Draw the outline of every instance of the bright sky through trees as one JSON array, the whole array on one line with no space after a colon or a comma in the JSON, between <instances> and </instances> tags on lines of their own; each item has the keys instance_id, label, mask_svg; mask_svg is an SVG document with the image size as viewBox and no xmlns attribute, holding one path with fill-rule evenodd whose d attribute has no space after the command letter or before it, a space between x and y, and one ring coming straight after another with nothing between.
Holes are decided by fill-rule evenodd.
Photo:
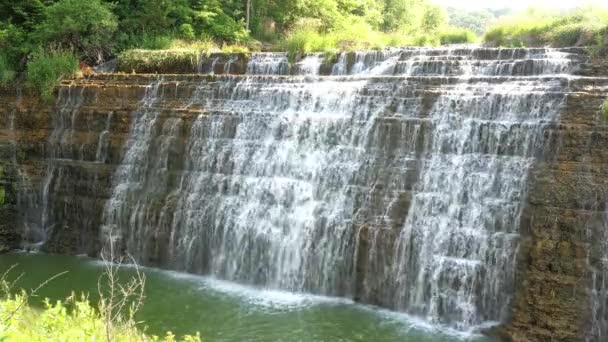
<instances>
[{"instance_id":1,"label":"bright sky through trees","mask_svg":"<svg viewBox=\"0 0 608 342\"><path fill-rule=\"evenodd\" d=\"M441 5L471 9L492 8L510 8L521 9L533 6L565 9L590 4L601 6L608 7L608 1L604 0L556 0L476 0L431 0L432 2Z\"/></svg>"}]
</instances>

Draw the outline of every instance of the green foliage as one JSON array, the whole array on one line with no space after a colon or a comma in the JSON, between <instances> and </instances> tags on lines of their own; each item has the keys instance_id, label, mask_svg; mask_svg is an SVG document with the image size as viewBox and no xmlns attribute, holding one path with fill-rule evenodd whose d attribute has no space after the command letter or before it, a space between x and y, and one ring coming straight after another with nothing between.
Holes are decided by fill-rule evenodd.
<instances>
[{"instance_id":1,"label":"green foliage","mask_svg":"<svg viewBox=\"0 0 608 342\"><path fill-rule=\"evenodd\" d=\"M608 99L607 97L603 103L602 108L602 109L604 117L605 120L608 121Z\"/></svg>"},{"instance_id":2,"label":"green foliage","mask_svg":"<svg viewBox=\"0 0 608 342\"><path fill-rule=\"evenodd\" d=\"M484 42L494 46L541 46L550 45L554 47L581 46L592 46L602 42L608 35L608 11L603 9L591 7L587 7L574 10L565 14L548 10L530 9L525 12L503 19L489 29L484 36Z\"/></svg>"},{"instance_id":3,"label":"green foliage","mask_svg":"<svg viewBox=\"0 0 608 342\"><path fill-rule=\"evenodd\" d=\"M23 56L30 51L30 44L27 40L27 34L25 30L10 23L6 23L0 22L0 52L4 57L7 63L16 67L21 61Z\"/></svg>"},{"instance_id":4,"label":"green foliage","mask_svg":"<svg viewBox=\"0 0 608 342\"><path fill-rule=\"evenodd\" d=\"M26 82L29 87L37 91L45 101L52 100L54 88L58 86L62 79L72 77L78 72L78 60L72 53L64 51L55 51L47 52L40 50L33 54L31 61L27 65L27 69Z\"/></svg>"},{"instance_id":5,"label":"green foliage","mask_svg":"<svg viewBox=\"0 0 608 342\"><path fill-rule=\"evenodd\" d=\"M457 44L473 43L477 41L477 37L473 31L466 29L454 27L450 27L439 34L440 45Z\"/></svg>"},{"instance_id":6,"label":"green foliage","mask_svg":"<svg viewBox=\"0 0 608 342\"><path fill-rule=\"evenodd\" d=\"M477 35L483 35L487 28L497 20L500 14L495 13L487 9L471 11L450 7L447 9L449 18L448 22L450 26L467 29L472 31Z\"/></svg>"},{"instance_id":7,"label":"green foliage","mask_svg":"<svg viewBox=\"0 0 608 342\"><path fill-rule=\"evenodd\" d=\"M35 29L34 36L42 46L74 51L86 59L98 62L102 61L111 51L113 40L111 39L117 27L117 21L109 5L98 0L60 0L48 8L45 18Z\"/></svg>"},{"instance_id":8,"label":"green foliage","mask_svg":"<svg viewBox=\"0 0 608 342\"><path fill-rule=\"evenodd\" d=\"M38 310L31 308L28 303L28 297L26 292L12 296L8 296L0 301L0 340L13 341L104 341L109 339L117 342L126 341L177 341L176 336L169 332L163 337L153 336L148 336L138 329L136 323L132 320L125 320L118 324L114 324L109 332L106 329L105 317L97 312L90 304L87 298L83 296L77 298L73 295L64 302L59 301L55 303L46 300L44 309ZM200 334L192 336L184 336L181 340L187 342L200 342Z\"/></svg>"},{"instance_id":9,"label":"green foliage","mask_svg":"<svg viewBox=\"0 0 608 342\"><path fill-rule=\"evenodd\" d=\"M190 40L190 41L195 39L195 32L191 24L184 24L180 25L179 30L180 37L186 40Z\"/></svg>"},{"instance_id":10,"label":"green foliage","mask_svg":"<svg viewBox=\"0 0 608 342\"><path fill-rule=\"evenodd\" d=\"M14 80L16 73L13 68L8 59L4 54L0 54L0 86L6 86L8 85Z\"/></svg>"}]
</instances>

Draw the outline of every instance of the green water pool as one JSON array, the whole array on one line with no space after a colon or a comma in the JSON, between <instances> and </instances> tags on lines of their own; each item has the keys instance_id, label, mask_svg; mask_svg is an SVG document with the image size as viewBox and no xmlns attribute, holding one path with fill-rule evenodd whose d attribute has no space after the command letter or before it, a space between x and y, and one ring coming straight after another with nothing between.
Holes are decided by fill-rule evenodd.
<instances>
[{"instance_id":1,"label":"green water pool","mask_svg":"<svg viewBox=\"0 0 608 342\"><path fill-rule=\"evenodd\" d=\"M137 319L143 321L149 332L155 334L171 331L179 335L200 332L204 341L372 341L435 342L468 340L487 342L488 338L476 335L466 335L427 326L405 315L374 307L356 304L350 300L252 288L211 278L154 269L146 268L145 304ZM14 277L23 273L17 285L27 289L35 287L54 275L64 271L69 272L52 281L39 292L40 298L47 297L54 300L66 298L72 292L87 293L93 301L97 292L97 281L104 268L100 261L83 257L58 256L41 254L15 253L0 256L0 273L13 265L18 265L10 274ZM135 270L130 267L124 267L121 272L122 279L128 278Z\"/></svg>"}]
</instances>

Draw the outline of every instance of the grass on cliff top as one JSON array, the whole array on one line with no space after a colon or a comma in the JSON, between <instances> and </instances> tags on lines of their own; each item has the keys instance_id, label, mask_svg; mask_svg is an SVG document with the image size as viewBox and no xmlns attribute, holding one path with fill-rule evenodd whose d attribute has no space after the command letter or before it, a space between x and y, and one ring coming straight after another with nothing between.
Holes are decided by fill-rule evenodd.
<instances>
[{"instance_id":1,"label":"grass on cliff top","mask_svg":"<svg viewBox=\"0 0 608 342\"><path fill-rule=\"evenodd\" d=\"M170 40L160 49L133 49L122 52L118 56L118 69L127 72L135 71L146 72L151 72L167 70L181 70L188 71L196 68L202 56L214 53L244 53L246 54L255 49L254 47L236 44L220 46L209 40L194 40L190 41L182 40Z\"/></svg>"},{"instance_id":2,"label":"grass on cliff top","mask_svg":"<svg viewBox=\"0 0 608 342\"><path fill-rule=\"evenodd\" d=\"M525 12L512 16L504 18L488 29L483 38L484 42L492 46L520 47L529 46L547 46L558 47L581 46L593 46L604 45L608 35L608 10L595 7L584 7L565 13L542 9L536 9L532 8Z\"/></svg>"},{"instance_id":3,"label":"grass on cliff top","mask_svg":"<svg viewBox=\"0 0 608 342\"><path fill-rule=\"evenodd\" d=\"M312 52L319 52L327 54L334 54L340 51L378 50L390 47L417 46L435 46L449 44L475 43L478 37L472 31L460 28L442 26L427 30L413 30L403 29L393 32L383 32L373 29L367 22L355 21L346 23L328 32L324 32L316 23L307 21L294 27L279 44L279 49L287 52L291 59Z\"/></svg>"}]
</instances>

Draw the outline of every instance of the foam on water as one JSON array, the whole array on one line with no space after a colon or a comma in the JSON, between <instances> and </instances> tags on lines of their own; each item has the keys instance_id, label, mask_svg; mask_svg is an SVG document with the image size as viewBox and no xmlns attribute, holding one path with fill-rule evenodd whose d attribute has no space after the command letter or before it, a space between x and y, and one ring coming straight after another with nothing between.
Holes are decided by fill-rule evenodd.
<instances>
[{"instance_id":1,"label":"foam on water","mask_svg":"<svg viewBox=\"0 0 608 342\"><path fill-rule=\"evenodd\" d=\"M431 335L442 336L447 336L461 340L468 341L484 337L480 334L481 330L492 327L496 322L489 322L465 331L456 330L448 326L442 326L430 323L418 317L401 312L397 312L371 305L357 303L349 299L341 297L331 297L277 290L272 290L240 284L208 276L203 276L168 270L164 270L132 264L121 264L119 268L132 270L137 269L146 273L155 273L174 280L199 285L198 290L206 295L213 294L224 296L237 300L240 305L245 305L245 311L253 310L278 314L291 311L299 311L311 309L315 307L342 306L354 310L360 310L382 319L382 324L400 326L404 333L421 332ZM96 259L92 259L85 255L80 256L86 263L96 267L106 267L110 263Z\"/></svg>"}]
</instances>

